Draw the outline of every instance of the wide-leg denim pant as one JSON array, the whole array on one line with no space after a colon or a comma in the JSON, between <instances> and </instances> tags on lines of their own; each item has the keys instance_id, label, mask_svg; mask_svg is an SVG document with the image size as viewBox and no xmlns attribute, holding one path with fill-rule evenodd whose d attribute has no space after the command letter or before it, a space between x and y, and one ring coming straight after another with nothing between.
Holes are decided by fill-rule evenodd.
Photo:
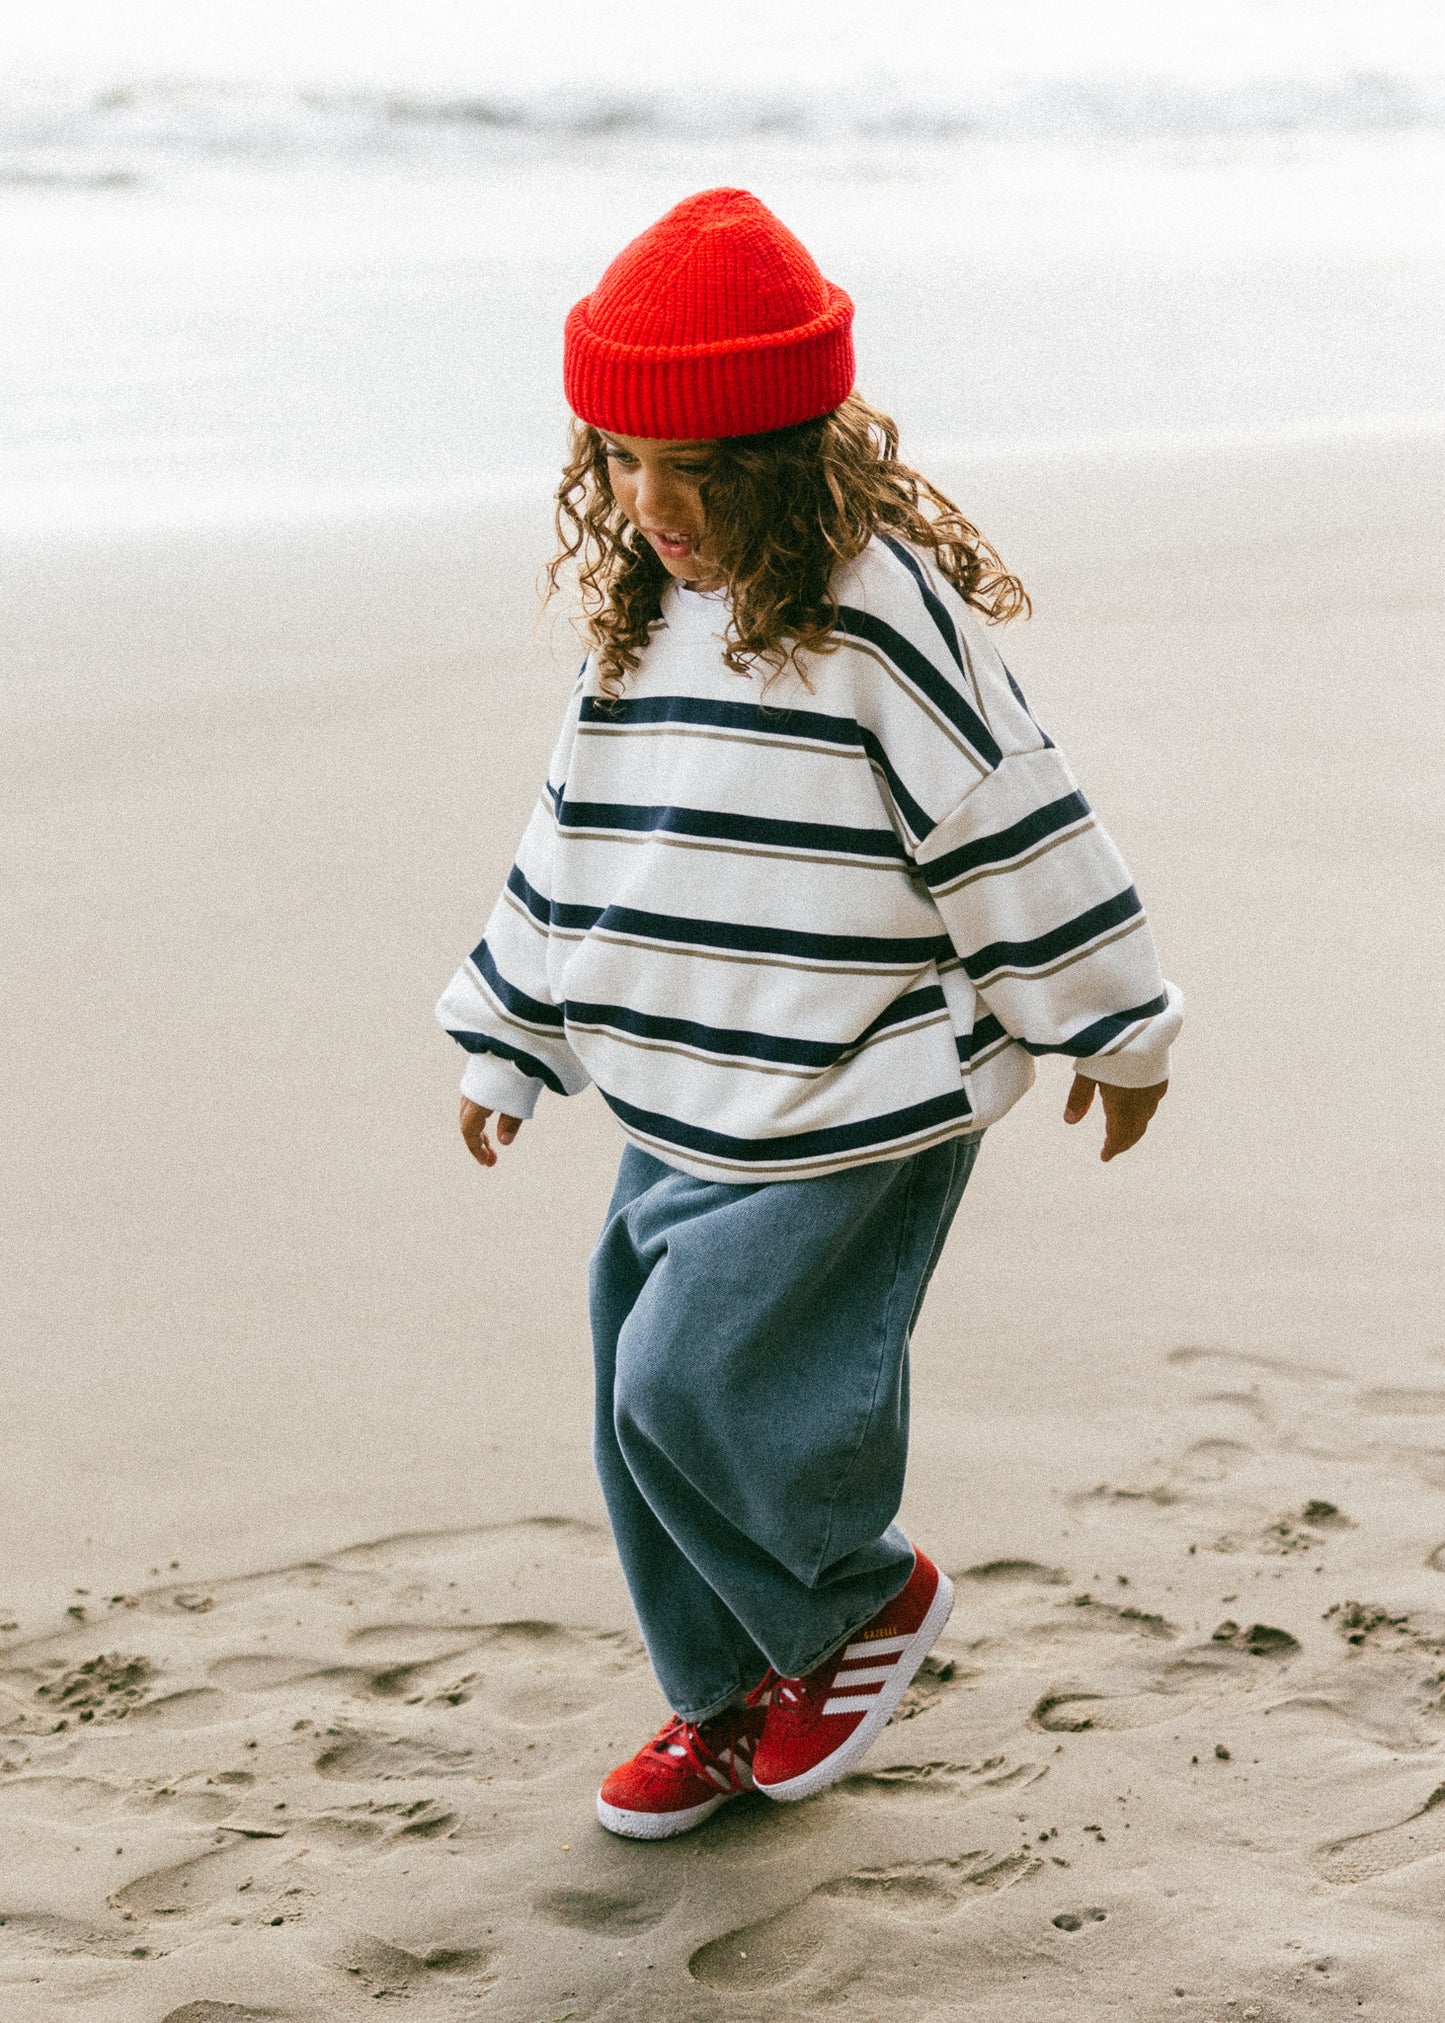
<instances>
[{"instance_id":1,"label":"wide-leg denim pant","mask_svg":"<svg viewBox=\"0 0 1445 2023\"><path fill-rule=\"evenodd\" d=\"M594 1457L629 1590L658 1681L675 1712L704 1720L756 1683L769 1663L789 1677L809 1671L902 1588L912 1568L912 1549L896 1525L907 1457L909 1336L982 1139L975 1132L901 1160L864 1165L816 1180L733 1186L692 1177L628 1145L589 1275L597 1386Z\"/></svg>"}]
</instances>

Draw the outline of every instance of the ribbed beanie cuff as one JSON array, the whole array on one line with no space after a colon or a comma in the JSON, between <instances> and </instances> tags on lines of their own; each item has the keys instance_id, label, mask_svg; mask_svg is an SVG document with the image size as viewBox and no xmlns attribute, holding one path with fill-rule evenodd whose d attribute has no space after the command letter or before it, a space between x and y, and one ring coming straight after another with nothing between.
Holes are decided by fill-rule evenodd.
<instances>
[{"instance_id":1,"label":"ribbed beanie cuff","mask_svg":"<svg viewBox=\"0 0 1445 2023\"><path fill-rule=\"evenodd\" d=\"M746 191L719 188L684 200L619 253L591 294L575 305L565 322L564 385L572 411L590 424L628 436L678 440L743 435L790 426L836 409L853 387L852 301L824 277L804 247L761 202Z\"/></svg>"}]
</instances>

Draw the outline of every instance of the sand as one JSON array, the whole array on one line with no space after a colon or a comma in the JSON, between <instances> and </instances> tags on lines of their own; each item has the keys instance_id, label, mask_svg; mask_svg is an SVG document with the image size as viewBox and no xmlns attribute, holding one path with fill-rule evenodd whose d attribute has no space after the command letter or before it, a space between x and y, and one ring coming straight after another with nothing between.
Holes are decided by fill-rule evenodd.
<instances>
[{"instance_id":1,"label":"sand","mask_svg":"<svg viewBox=\"0 0 1445 2023\"><path fill-rule=\"evenodd\" d=\"M8 1362L0 1451L0 2003L4 2023L362 2017L386 2000L416 2019L1068 2018L1290 2019L1445 2010L1445 1399L1436 976L1445 905L1438 801L1441 445L1356 441L1140 464L1000 465L955 482L1038 595L1007 654L1134 866L1190 1012L1174 1087L1144 1146L1105 1170L1093 1126L1066 1133L1057 1072L987 1142L916 1339L914 1460L903 1519L958 1580L959 1605L933 1661L857 1776L797 1808L744 1800L696 1836L655 1848L610 1840L591 1817L595 1782L660 1716L590 1478L583 1272L619 1145L595 1097L548 1106L495 1174L473 1170L453 1132L455 1067L429 1006L484 915L532 796L572 668L529 631L539 514L529 505L421 518L11 546L6 558L6 947Z\"/></svg>"}]
</instances>

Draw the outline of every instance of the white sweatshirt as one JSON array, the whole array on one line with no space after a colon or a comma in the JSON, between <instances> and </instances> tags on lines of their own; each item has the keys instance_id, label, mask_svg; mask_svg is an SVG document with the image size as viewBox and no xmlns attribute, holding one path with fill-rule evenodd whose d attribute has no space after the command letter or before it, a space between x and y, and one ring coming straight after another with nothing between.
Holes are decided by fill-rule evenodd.
<instances>
[{"instance_id":1,"label":"white sweatshirt","mask_svg":"<svg viewBox=\"0 0 1445 2023\"><path fill-rule=\"evenodd\" d=\"M667 1163L704 1178L740 1183L813 1177L914 1151L995 1122L1031 1084L1035 1054L1063 1053L1101 1082L1143 1087L1165 1080L1182 995L1161 977L1144 912L1119 853L1091 812L1059 751L1035 722L980 620L921 552L884 535L837 576L839 650L806 659L809 688L791 673L771 685L731 672L720 658L725 602L671 583L639 667L616 702L600 692L591 656L580 674L539 801L481 941L442 995L437 1017L469 1053L462 1092L485 1107L528 1118L543 1087L571 1095L593 1080L631 1140Z\"/></svg>"}]
</instances>

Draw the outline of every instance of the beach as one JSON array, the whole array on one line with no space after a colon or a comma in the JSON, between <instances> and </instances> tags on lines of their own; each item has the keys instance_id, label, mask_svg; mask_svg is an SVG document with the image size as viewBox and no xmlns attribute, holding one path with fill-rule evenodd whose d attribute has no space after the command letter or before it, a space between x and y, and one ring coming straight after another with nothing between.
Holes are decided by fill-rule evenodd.
<instances>
[{"instance_id":1,"label":"beach","mask_svg":"<svg viewBox=\"0 0 1445 2023\"><path fill-rule=\"evenodd\" d=\"M418 2023L1106 2023L1278 2023L1445 2014L1445 1330L1441 1324L1442 595L1445 41L1423 0L1234 0L1164 11L1143 0L927 0L900 23L857 0L748 1L679 26L651 0L502 12L439 0L248 0L228 11L15 0L0 21L0 887L7 1154L0 1177L0 2023L348 2023L389 2004ZM546 1099L493 1171L478 1170L457 1133L459 1059L432 1006L482 928L535 799L582 650L565 606L536 602L564 436L562 319L622 244L685 194L718 184L754 190L855 298L859 390L898 418L905 455L954 496L1033 594L1002 650L1132 868L1187 1012L1169 1093L1141 1146L1104 1167L1099 1115L1066 1129L1062 1062L988 1135L914 1337L907 1531L954 1579L955 1613L891 1724L851 1777L801 1805L744 1798L683 1839L630 1844L596 1824L595 1789L663 1720L592 1476L586 1272L623 1141L598 1093Z\"/></svg>"},{"instance_id":2,"label":"beach","mask_svg":"<svg viewBox=\"0 0 1445 2023\"><path fill-rule=\"evenodd\" d=\"M591 1480L584 1272L621 1142L596 1094L545 1105L493 1173L472 1167L455 1131L455 1065L430 1003L482 920L533 798L575 662L566 625L533 626L546 494L338 519L41 535L7 547L6 888L12 967L6 1233L16 1290L0 1470L0 1968L6 2022L362 2016L386 1999L419 2018L763 2018L778 2010L866 2019L1433 2016L1444 1998L1437 1942L1445 1859L1445 1408L1435 956L1445 918L1433 776L1444 723L1437 537L1445 448L1432 434L1342 433L1224 450L1001 458L938 471L1027 581L1037 615L1009 635L1008 661L1127 854L1190 1012L1173 1087L1143 1146L1105 1169L1095 1119L1066 1131L1057 1069L989 1136L915 1338L913 1462L902 1521L956 1579L956 1613L903 1709L854 1777L796 1808L745 1799L696 1835L659 1847L612 1841L591 1814L597 1780L661 1718Z\"/></svg>"}]
</instances>

